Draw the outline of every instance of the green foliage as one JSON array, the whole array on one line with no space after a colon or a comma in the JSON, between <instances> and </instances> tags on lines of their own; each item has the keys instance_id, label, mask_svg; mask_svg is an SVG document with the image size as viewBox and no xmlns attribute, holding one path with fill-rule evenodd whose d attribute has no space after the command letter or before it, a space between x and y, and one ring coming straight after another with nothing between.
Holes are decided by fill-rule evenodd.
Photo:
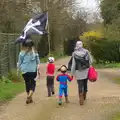
<instances>
[{"instance_id":1,"label":"green foliage","mask_svg":"<svg viewBox=\"0 0 120 120\"><path fill-rule=\"evenodd\" d=\"M98 63L100 64L93 63L93 66L96 68L120 68L120 63L111 63L107 62L105 63Z\"/></svg>"},{"instance_id":2,"label":"green foliage","mask_svg":"<svg viewBox=\"0 0 120 120\"><path fill-rule=\"evenodd\" d=\"M108 38L104 38L103 34L98 33L100 34L97 33L99 32L86 32L88 33L84 33L83 36L80 37L82 38L84 43L85 43L85 45L91 52L93 56L97 63L107 63L105 62L109 63L118 62L120 61L120 56L119 52L120 52L119 50L120 46L120 41L119 41L112 39L109 38L109 41Z\"/></svg>"},{"instance_id":3,"label":"green foliage","mask_svg":"<svg viewBox=\"0 0 120 120\"><path fill-rule=\"evenodd\" d=\"M104 28L105 37L109 40L120 40L120 17L115 20L112 20L114 21L110 24L106 25L105 30Z\"/></svg>"},{"instance_id":4,"label":"green foliage","mask_svg":"<svg viewBox=\"0 0 120 120\"><path fill-rule=\"evenodd\" d=\"M92 54L94 57L97 63L102 63L111 62L109 63L115 62L119 62L120 60L120 53L119 55L120 50L119 52L120 41L116 41L112 40L111 41L107 40L101 40L93 42L90 43L90 47Z\"/></svg>"},{"instance_id":5,"label":"green foliage","mask_svg":"<svg viewBox=\"0 0 120 120\"><path fill-rule=\"evenodd\" d=\"M57 59L67 56L62 52L52 52L52 53L45 57L40 59L41 63L42 61L43 63L48 61L48 57L51 56L53 56L55 59L56 61Z\"/></svg>"},{"instance_id":6,"label":"green foliage","mask_svg":"<svg viewBox=\"0 0 120 120\"><path fill-rule=\"evenodd\" d=\"M30 10L28 13L27 1L23 0L22 2L17 2L14 0L8 1L10 0L1 0L0 5L0 19L1 17L0 22L0 31L3 32L11 33L16 32L20 32L23 27L24 21L25 23L27 18L27 22L29 17L30 17L29 12L30 14Z\"/></svg>"},{"instance_id":7,"label":"green foliage","mask_svg":"<svg viewBox=\"0 0 120 120\"><path fill-rule=\"evenodd\" d=\"M21 74L18 75L16 70L12 70L8 73L7 78L13 82L19 82L23 81L23 78Z\"/></svg>"},{"instance_id":8,"label":"green foliage","mask_svg":"<svg viewBox=\"0 0 120 120\"><path fill-rule=\"evenodd\" d=\"M15 95L23 91L24 90L24 86L22 82L21 83L22 77L23 76L18 77L16 70L12 70L7 76L2 76L0 80L0 102L6 101L7 100L11 100L14 96L15 98Z\"/></svg>"},{"instance_id":9,"label":"green foliage","mask_svg":"<svg viewBox=\"0 0 120 120\"><path fill-rule=\"evenodd\" d=\"M101 4L100 8L101 6L101 14L104 20L104 23L107 24L111 24L113 20L117 19L120 15L120 1L118 0L102 0Z\"/></svg>"},{"instance_id":10,"label":"green foliage","mask_svg":"<svg viewBox=\"0 0 120 120\"><path fill-rule=\"evenodd\" d=\"M2 80L0 80L0 102L6 101L7 100L11 100L14 96L15 98L15 95L23 91L24 90L24 86L23 83L11 83L13 82L9 83L2 82Z\"/></svg>"},{"instance_id":11,"label":"green foliage","mask_svg":"<svg viewBox=\"0 0 120 120\"><path fill-rule=\"evenodd\" d=\"M120 113L118 112L111 117L112 119L113 120L120 120Z\"/></svg>"},{"instance_id":12,"label":"green foliage","mask_svg":"<svg viewBox=\"0 0 120 120\"><path fill-rule=\"evenodd\" d=\"M2 76L1 81L3 83L11 83L11 80L6 77Z\"/></svg>"},{"instance_id":13,"label":"green foliage","mask_svg":"<svg viewBox=\"0 0 120 120\"><path fill-rule=\"evenodd\" d=\"M87 47L88 50L90 50L90 44L96 42L94 41L98 41L103 38L103 34L99 31L87 31L89 32L85 32L81 37L80 35L80 38L83 42L84 43L84 47Z\"/></svg>"}]
</instances>

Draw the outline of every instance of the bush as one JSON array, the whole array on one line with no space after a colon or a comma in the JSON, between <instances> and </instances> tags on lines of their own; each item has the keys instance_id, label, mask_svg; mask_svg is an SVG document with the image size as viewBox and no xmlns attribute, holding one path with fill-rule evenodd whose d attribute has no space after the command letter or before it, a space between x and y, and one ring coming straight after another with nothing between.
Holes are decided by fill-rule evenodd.
<instances>
[{"instance_id":1,"label":"bush","mask_svg":"<svg viewBox=\"0 0 120 120\"><path fill-rule=\"evenodd\" d=\"M103 38L103 34L101 32L97 31L88 31L90 32L86 32L81 36L80 37L80 38L84 44L84 47L87 47L88 50L90 50L90 45L92 41L92 43L99 40Z\"/></svg>"},{"instance_id":2,"label":"bush","mask_svg":"<svg viewBox=\"0 0 120 120\"><path fill-rule=\"evenodd\" d=\"M56 60L60 58L65 57L65 54L62 52L52 52L51 54L45 57L40 59L40 62L44 62L43 63L48 61L48 57L51 56L53 56L55 59Z\"/></svg>"},{"instance_id":3,"label":"bush","mask_svg":"<svg viewBox=\"0 0 120 120\"><path fill-rule=\"evenodd\" d=\"M11 83L11 79L10 81L7 77L2 76L2 78L0 80L2 83Z\"/></svg>"},{"instance_id":4,"label":"bush","mask_svg":"<svg viewBox=\"0 0 120 120\"><path fill-rule=\"evenodd\" d=\"M85 48L86 46L88 50L89 49L92 54L93 58L95 59L97 63L108 63L119 62L120 60L120 53L119 55L120 49L119 51L120 45L120 41L115 40L111 40L107 38L109 37L104 38L103 34L98 32L94 32L93 31L85 33L84 32L83 36L79 36L82 38L84 45L85 43Z\"/></svg>"},{"instance_id":5,"label":"bush","mask_svg":"<svg viewBox=\"0 0 120 120\"><path fill-rule=\"evenodd\" d=\"M7 77L8 79L14 82L21 82L23 79L22 75L20 75L22 74L18 75L16 70L12 70L8 73Z\"/></svg>"},{"instance_id":6,"label":"bush","mask_svg":"<svg viewBox=\"0 0 120 120\"><path fill-rule=\"evenodd\" d=\"M119 51L120 53L119 49L120 45L120 41L115 41L111 40L113 41L103 40L98 40L100 41L91 42L90 44L90 48L91 52L97 63L104 63L108 62L106 63L119 62L120 60L120 56Z\"/></svg>"},{"instance_id":7,"label":"bush","mask_svg":"<svg viewBox=\"0 0 120 120\"><path fill-rule=\"evenodd\" d=\"M11 83L13 82L9 83L6 83L1 80L0 81L0 103L3 102L10 100L15 97L18 93L20 93L24 91L24 87L23 83Z\"/></svg>"}]
</instances>

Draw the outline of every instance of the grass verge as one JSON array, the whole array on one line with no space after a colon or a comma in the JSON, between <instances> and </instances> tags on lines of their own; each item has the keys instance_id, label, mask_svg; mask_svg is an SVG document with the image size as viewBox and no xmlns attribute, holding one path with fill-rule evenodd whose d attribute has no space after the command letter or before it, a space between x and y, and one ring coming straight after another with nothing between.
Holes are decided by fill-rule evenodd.
<instances>
[{"instance_id":1,"label":"grass verge","mask_svg":"<svg viewBox=\"0 0 120 120\"><path fill-rule=\"evenodd\" d=\"M117 113L113 115L111 120L120 120L120 112Z\"/></svg>"},{"instance_id":2,"label":"grass verge","mask_svg":"<svg viewBox=\"0 0 120 120\"><path fill-rule=\"evenodd\" d=\"M5 102L12 99L13 98L19 93L23 91L24 91L24 87L23 83L11 83L13 82L9 83L0 82L0 102Z\"/></svg>"},{"instance_id":3,"label":"grass verge","mask_svg":"<svg viewBox=\"0 0 120 120\"><path fill-rule=\"evenodd\" d=\"M101 64L103 63L99 64L95 64L94 62L93 66L96 68L120 68L120 63L111 63Z\"/></svg>"},{"instance_id":4,"label":"grass verge","mask_svg":"<svg viewBox=\"0 0 120 120\"><path fill-rule=\"evenodd\" d=\"M23 81L22 75L20 73L19 77L16 70L11 70L10 74L9 72L8 75L4 76L3 75L0 79L0 103L3 103L7 101L12 99L13 98L18 94L19 94L19 93L24 91L24 85L22 81Z\"/></svg>"}]
</instances>

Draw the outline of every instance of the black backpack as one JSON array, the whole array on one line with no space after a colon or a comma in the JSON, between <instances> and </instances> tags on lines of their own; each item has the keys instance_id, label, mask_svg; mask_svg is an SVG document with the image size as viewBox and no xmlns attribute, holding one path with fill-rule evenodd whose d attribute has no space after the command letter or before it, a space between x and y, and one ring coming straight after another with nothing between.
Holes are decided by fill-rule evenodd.
<instances>
[{"instance_id":1,"label":"black backpack","mask_svg":"<svg viewBox=\"0 0 120 120\"><path fill-rule=\"evenodd\" d=\"M75 58L76 65L75 69L77 70L81 70L86 69L90 67L89 60L86 60L86 55L87 57L88 53L87 51L83 57L75 55L74 56L74 60Z\"/></svg>"}]
</instances>

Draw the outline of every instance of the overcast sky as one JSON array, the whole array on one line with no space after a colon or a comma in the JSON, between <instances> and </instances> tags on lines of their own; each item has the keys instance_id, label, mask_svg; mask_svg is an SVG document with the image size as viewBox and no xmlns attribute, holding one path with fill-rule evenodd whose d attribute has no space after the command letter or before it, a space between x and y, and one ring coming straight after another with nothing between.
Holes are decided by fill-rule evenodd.
<instances>
[{"instance_id":1,"label":"overcast sky","mask_svg":"<svg viewBox=\"0 0 120 120\"><path fill-rule=\"evenodd\" d=\"M91 23L94 19L93 16L95 11L99 16L100 14L100 10L96 1L97 0L76 0L76 3L79 3L77 5L79 8L79 5L83 7L84 7L87 12L88 13L89 13L87 17L88 21L90 22L91 20Z\"/></svg>"},{"instance_id":2,"label":"overcast sky","mask_svg":"<svg viewBox=\"0 0 120 120\"><path fill-rule=\"evenodd\" d=\"M96 0L76 0L76 2L80 4L86 8L89 9L94 10L97 6Z\"/></svg>"}]
</instances>

